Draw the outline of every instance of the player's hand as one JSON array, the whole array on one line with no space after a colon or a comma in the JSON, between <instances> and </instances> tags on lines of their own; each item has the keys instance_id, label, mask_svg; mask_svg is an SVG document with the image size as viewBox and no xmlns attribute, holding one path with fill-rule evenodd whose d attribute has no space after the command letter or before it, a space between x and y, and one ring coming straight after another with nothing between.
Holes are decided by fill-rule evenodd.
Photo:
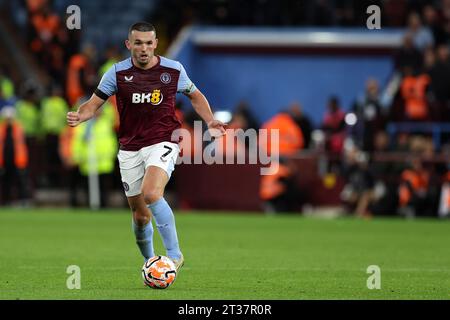
<instances>
[{"instance_id":1,"label":"player's hand","mask_svg":"<svg viewBox=\"0 0 450 320\"><path fill-rule=\"evenodd\" d=\"M74 127L81 123L81 119L79 113L77 112L68 112L66 117L68 125L72 127Z\"/></svg>"},{"instance_id":2,"label":"player's hand","mask_svg":"<svg viewBox=\"0 0 450 320\"><path fill-rule=\"evenodd\" d=\"M225 135L226 133L225 128L223 128L227 125L225 124L220 121L216 120L213 120L209 122L208 121L207 125L211 135L212 136L215 138L217 138Z\"/></svg>"}]
</instances>

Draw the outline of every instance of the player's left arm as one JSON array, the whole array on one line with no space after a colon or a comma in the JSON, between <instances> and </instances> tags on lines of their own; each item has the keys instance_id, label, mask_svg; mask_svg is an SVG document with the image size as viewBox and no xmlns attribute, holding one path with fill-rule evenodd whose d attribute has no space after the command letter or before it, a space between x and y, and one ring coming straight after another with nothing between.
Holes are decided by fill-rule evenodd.
<instances>
[{"instance_id":1,"label":"player's left arm","mask_svg":"<svg viewBox=\"0 0 450 320\"><path fill-rule=\"evenodd\" d=\"M218 130L218 134L215 132L210 132L215 136L223 136L225 133L225 124L215 119L210 107L209 103L205 96L201 92L193 83L189 78L183 66L179 64L180 75L178 81L177 88L177 92L181 92L189 98L194 109L199 116L204 120L208 127L208 129L213 129Z\"/></svg>"},{"instance_id":2,"label":"player's left arm","mask_svg":"<svg viewBox=\"0 0 450 320\"><path fill-rule=\"evenodd\" d=\"M201 93L199 89L197 89L191 93L184 93L189 98L194 109L199 116L204 120L207 125L209 129L215 129L219 130L221 136L225 134L225 124L215 119L210 107L209 103L205 96Z\"/></svg>"}]
</instances>

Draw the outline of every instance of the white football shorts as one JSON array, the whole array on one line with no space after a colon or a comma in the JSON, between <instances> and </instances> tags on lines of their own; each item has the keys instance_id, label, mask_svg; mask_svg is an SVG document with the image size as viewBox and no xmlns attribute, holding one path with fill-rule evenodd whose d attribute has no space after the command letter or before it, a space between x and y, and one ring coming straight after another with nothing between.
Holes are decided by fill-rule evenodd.
<instances>
[{"instance_id":1,"label":"white football shorts","mask_svg":"<svg viewBox=\"0 0 450 320\"><path fill-rule=\"evenodd\" d=\"M118 158L121 177L125 193L127 197L135 196L141 193L141 187L145 171L150 166L155 166L163 169L167 173L169 180L175 167L176 161L180 150L178 144L169 142L161 142L141 149L138 151L129 151L119 150L117 157Z\"/></svg>"}]
</instances>

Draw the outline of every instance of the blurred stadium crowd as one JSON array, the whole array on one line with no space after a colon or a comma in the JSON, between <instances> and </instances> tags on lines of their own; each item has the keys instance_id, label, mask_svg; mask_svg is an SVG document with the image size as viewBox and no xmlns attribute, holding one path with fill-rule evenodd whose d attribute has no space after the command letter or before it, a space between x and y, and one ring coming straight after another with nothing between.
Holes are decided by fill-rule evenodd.
<instances>
[{"instance_id":1,"label":"blurred stadium crowd","mask_svg":"<svg viewBox=\"0 0 450 320\"><path fill-rule=\"evenodd\" d=\"M377 3L382 9L382 26L405 27L404 43L395 56L395 69L390 83L392 100L381 100L381 84L374 79L367 79L365 92L356 92L353 106L342 106L338 96L329 97L328 108L320 126L314 126L302 109L301 102L295 102L264 123L259 123L247 108L253 101L243 101L235 110L228 128L280 129L280 169L276 175L261 177L260 196L266 211L293 211L302 209L301 191L296 184L302 169L295 167L290 160L300 152L314 152L327 155L326 174L342 176L346 183L339 197L347 210L363 217L397 213L407 216L448 216L450 203L450 0L432 1L409 0L373 1L344 0L284 1L253 0L249 1L157 1L157 7L147 19L155 22L162 43L170 44L182 26L188 24L284 26L364 26L366 6ZM2 15L12 26L26 30L23 41L33 60L47 73L46 83L20 80L4 59L0 71L0 145L1 205L15 203L32 206L37 189L69 189L70 196L67 205L81 206L76 190L86 190L90 152L95 152L100 180L102 207L108 207L107 192L122 189L116 163L118 118L114 99L110 99L95 119L76 128L66 127L66 112L74 109L92 94L102 75L112 64L126 56L118 43L110 43L101 48L84 40L81 31L69 31L65 25L65 16L55 9L59 2L46 0L29 0L3 4ZM177 111L184 127L190 129L197 116L178 105ZM26 23L19 24L17 19L8 18L6 12L21 9ZM88 142L95 138L95 151L90 151ZM400 128L391 125L400 122L407 126ZM191 146L185 146L185 150L195 153ZM433 133L437 130L439 139Z\"/></svg>"}]
</instances>

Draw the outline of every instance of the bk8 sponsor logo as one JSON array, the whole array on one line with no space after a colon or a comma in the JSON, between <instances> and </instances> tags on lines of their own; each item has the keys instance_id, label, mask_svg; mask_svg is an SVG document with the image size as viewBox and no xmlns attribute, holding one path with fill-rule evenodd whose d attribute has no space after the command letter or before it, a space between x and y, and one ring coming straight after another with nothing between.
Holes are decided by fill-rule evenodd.
<instances>
[{"instance_id":1,"label":"bk8 sponsor logo","mask_svg":"<svg viewBox=\"0 0 450 320\"><path fill-rule=\"evenodd\" d=\"M132 96L132 103L136 104L143 103L149 103L156 106L160 104L163 100L163 95L159 89L155 89L150 93L133 93Z\"/></svg>"}]
</instances>

